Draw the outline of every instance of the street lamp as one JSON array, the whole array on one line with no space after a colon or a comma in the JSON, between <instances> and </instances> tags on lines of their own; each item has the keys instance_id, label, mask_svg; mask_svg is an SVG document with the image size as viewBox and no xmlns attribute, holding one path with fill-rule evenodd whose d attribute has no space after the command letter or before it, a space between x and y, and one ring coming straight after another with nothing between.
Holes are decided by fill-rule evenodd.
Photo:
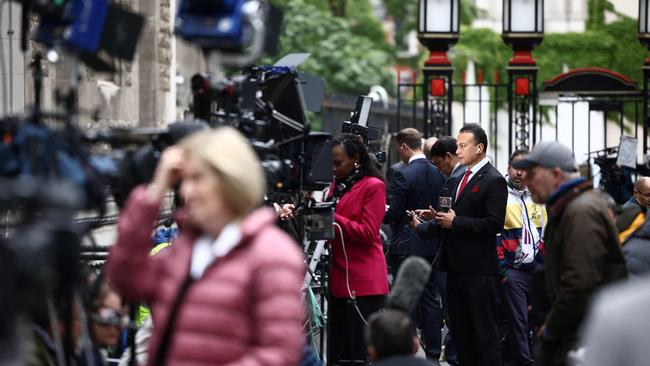
<instances>
[{"instance_id":1,"label":"street lamp","mask_svg":"<svg viewBox=\"0 0 650 366\"><path fill-rule=\"evenodd\" d=\"M451 133L451 117L453 94L453 68L447 56L447 50L459 40L460 18L460 0L419 0L418 25L418 39L429 51L429 56L423 67L424 89L423 96L424 100L425 122L423 133L429 137L429 126L433 126L432 136L447 135Z\"/></svg>"},{"instance_id":2,"label":"street lamp","mask_svg":"<svg viewBox=\"0 0 650 366\"><path fill-rule=\"evenodd\" d=\"M638 31L638 36L639 40L644 46L648 47L648 40L650 36L650 21L649 17L650 13L650 9L648 7L648 0L640 0L639 3Z\"/></svg>"},{"instance_id":3,"label":"street lamp","mask_svg":"<svg viewBox=\"0 0 650 366\"><path fill-rule=\"evenodd\" d=\"M637 38L642 45L647 49L650 50L650 10L649 8L650 4L648 0L639 0L639 14L638 21ZM650 127L650 123L648 113L648 103L649 101L648 90L650 74L650 57L647 57L642 68L643 70L643 127L644 135L643 142L643 150L645 155L647 153L648 143L648 128Z\"/></svg>"},{"instance_id":4,"label":"street lamp","mask_svg":"<svg viewBox=\"0 0 650 366\"><path fill-rule=\"evenodd\" d=\"M532 54L533 49L542 43L544 35L544 0L503 0L503 25L502 38L506 44L512 48L514 52L508 66L508 79L509 131L509 154L513 151L513 141L518 149L528 149L536 140L537 110L537 91L536 80L538 69L536 62ZM515 126L516 130L513 138L513 130ZM530 134L532 127L532 141Z\"/></svg>"}]
</instances>

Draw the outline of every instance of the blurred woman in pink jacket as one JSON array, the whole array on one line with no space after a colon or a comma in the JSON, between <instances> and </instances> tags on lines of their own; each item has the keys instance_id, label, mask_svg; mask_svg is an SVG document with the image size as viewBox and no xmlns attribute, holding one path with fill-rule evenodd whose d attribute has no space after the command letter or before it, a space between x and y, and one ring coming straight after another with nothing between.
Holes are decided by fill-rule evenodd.
<instances>
[{"instance_id":1,"label":"blurred woman in pink jacket","mask_svg":"<svg viewBox=\"0 0 650 366\"><path fill-rule=\"evenodd\" d=\"M274 225L275 216L271 209L255 209L264 201L265 185L262 169L252 149L240 133L228 126L191 135L179 144L164 151L151 184L134 189L120 217L118 243L112 248L107 267L110 281L123 296L151 304L154 325L148 360L148 365L267 365L288 366L297 364L304 341L301 325L304 311L301 301L301 288L304 271L303 257L296 244ZM167 252L155 257L149 257L151 232L156 222L163 197L178 181L185 206L176 216L182 233Z\"/></svg>"}]
</instances>

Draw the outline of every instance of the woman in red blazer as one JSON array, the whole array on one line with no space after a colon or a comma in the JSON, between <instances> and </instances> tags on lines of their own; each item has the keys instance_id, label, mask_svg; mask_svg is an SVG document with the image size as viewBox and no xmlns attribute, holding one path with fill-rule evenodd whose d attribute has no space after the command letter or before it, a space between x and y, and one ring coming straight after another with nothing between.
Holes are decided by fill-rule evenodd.
<instances>
[{"instance_id":1,"label":"woman in red blazer","mask_svg":"<svg viewBox=\"0 0 650 366\"><path fill-rule=\"evenodd\" d=\"M328 357L329 365L343 365L367 361L367 352L364 337L365 319L383 307L385 296L388 292L387 268L380 237L380 226L385 212L386 196L385 184L382 176L361 140L355 136L347 136L333 142L333 165L335 180L330 187L330 191L327 200L337 202L335 212L336 238L332 242L331 293L329 328Z\"/></svg>"}]
</instances>

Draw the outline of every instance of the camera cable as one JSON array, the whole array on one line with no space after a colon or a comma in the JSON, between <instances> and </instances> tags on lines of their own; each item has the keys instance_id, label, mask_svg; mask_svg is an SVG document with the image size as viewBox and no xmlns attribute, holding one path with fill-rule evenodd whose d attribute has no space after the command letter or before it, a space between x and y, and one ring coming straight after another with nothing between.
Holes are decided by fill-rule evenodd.
<instances>
[{"instance_id":1,"label":"camera cable","mask_svg":"<svg viewBox=\"0 0 650 366\"><path fill-rule=\"evenodd\" d=\"M356 302L356 297L352 293L349 282L349 263L345 243L343 232L341 226L337 223L332 224L338 228L341 236L341 244L345 262L345 268L346 286L349 296L349 298L353 301L353 305L364 324L368 325L367 321L360 310Z\"/></svg>"}]
</instances>

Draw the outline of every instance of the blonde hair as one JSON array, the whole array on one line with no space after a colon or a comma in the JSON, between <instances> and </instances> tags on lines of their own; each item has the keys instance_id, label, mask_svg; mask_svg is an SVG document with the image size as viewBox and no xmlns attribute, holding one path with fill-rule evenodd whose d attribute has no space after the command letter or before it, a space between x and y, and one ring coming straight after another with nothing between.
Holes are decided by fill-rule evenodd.
<instances>
[{"instance_id":1,"label":"blonde hair","mask_svg":"<svg viewBox=\"0 0 650 366\"><path fill-rule=\"evenodd\" d=\"M209 166L218 177L224 200L238 217L242 217L249 211L262 203L265 195L266 185L261 165L254 151L242 134L232 127L218 127L220 128L195 133L180 141L179 146Z\"/></svg>"}]
</instances>

